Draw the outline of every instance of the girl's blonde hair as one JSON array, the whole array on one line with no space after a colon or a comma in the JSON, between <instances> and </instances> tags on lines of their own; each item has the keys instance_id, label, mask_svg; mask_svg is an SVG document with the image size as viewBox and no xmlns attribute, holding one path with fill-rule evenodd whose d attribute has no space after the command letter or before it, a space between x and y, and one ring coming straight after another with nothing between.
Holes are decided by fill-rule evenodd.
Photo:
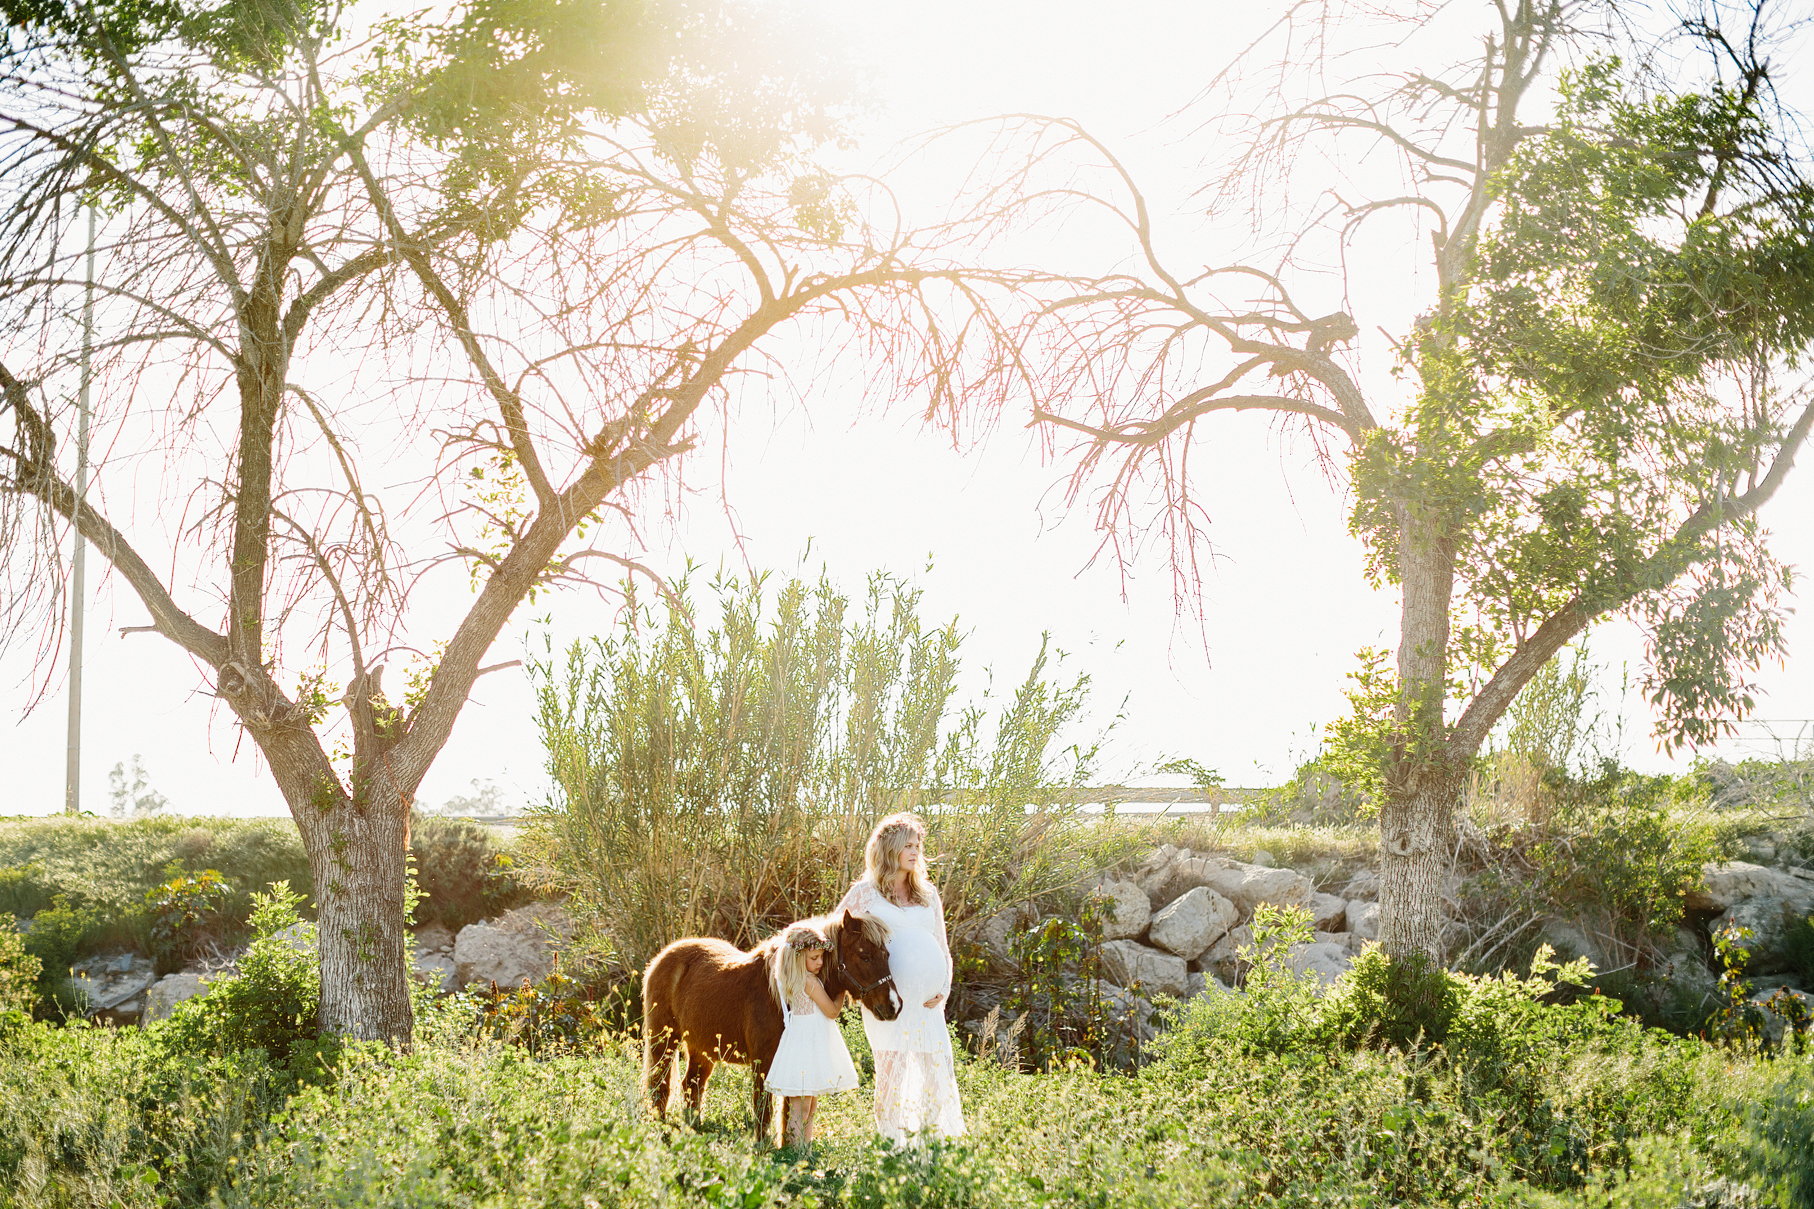
<instances>
[{"instance_id":1,"label":"girl's blonde hair","mask_svg":"<svg viewBox=\"0 0 1814 1209\"><path fill-rule=\"evenodd\" d=\"M865 877L886 895L901 870L900 855L910 840L918 838L924 846L926 829L922 819L910 812L900 812L881 818L872 831L865 848ZM936 892L924 872L925 859L923 852L920 867L910 871L907 889L911 901L918 905L929 905L934 901Z\"/></svg>"},{"instance_id":2,"label":"girl's blonde hair","mask_svg":"<svg viewBox=\"0 0 1814 1209\"><path fill-rule=\"evenodd\" d=\"M808 973L805 962L807 953L814 950L830 950L833 946L820 919L793 922L780 934L771 961L771 981L782 1002L784 1012L790 1012L797 1001L804 997L806 980Z\"/></svg>"}]
</instances>

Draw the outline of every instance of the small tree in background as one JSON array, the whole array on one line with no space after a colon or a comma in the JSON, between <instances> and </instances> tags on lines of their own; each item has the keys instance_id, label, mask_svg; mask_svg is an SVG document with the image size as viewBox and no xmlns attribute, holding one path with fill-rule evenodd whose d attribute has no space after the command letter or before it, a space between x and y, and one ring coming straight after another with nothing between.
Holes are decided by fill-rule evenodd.
<instances>
[{"instance_id":1,"label":"small tree in background","mask_svg":"<svg viewBox=\"0 0 1814 1209\"><path fill-rule=\"evenodd\" d=\"M1238 153L1204 188L1212 216L1252 220L1240 261L1208 269L1163 248L1135 180L1074 123L1034 122L1042 156L1064 141L1104 168L1100 202L1135 240L1127 272L1066 286L1041 318L1068 386L1047 393L1033 417L1053 439L1076 438L1073 497L1093 491L1100 525L1118 543L1151 523L1140 503L1154 493L1180 575L1189 583L1203 520L1190 455L1228 416L1254 411L1308 431L1352 492L1351 530L1365 542L1373 581L1402 595L1397 651L1364 651L1349 719L1334 726L1330 760L1381 804L1382 944L1391 954L1440 953L1453 812L1476 753L1521 689L1596 618L1627 615L1651 635L1646 684L1666 744L1705 743L1753 706L1748 671L1781 651L1781 599L1791 574L1771 557L1756 511L1776 493L1814 425L1814 404L1798 376L1814 330L1814 184L1776 91L1760 4L1731 27L1718 7L1700 9L1660 48L1635 45L1613 6L1527 0L1484 7L1479 55L1433 66L1419 35L1466 15L1454 6L1376 12L1336 1L1295 6L1209 90L1232 103L1210 128L1234 134ZM1408 328L1383 335L1403 392L1385 392L1363 375L1358 354L1406 287L1424 288L1425 310ZM1350 61L1371 62L1381 47L1406 47L1411 64L1328 86ZM1349 257L1403 247L1402 271L1348 275ZM1235 94L1276 97L1277 107L1250 120Z\"/></svg>"}]
</instances>

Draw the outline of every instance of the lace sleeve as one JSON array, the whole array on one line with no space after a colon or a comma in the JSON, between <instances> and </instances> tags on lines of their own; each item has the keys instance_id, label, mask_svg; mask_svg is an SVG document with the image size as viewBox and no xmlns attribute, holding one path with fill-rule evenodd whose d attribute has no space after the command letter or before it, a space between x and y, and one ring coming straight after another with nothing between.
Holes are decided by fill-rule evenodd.
<instances>
[{"instance_id":1,"label":"lace sleeve","mask_svg":"<svg viewBox=\"0 0 1814 1209\"><path fill-rule=\"evenodd\" d=\"M859 917L875 920L891 931L902 927L908 918L903 910L886 899L875 885L865 878L854 883L836 909L838 915L848 910Z\"/></svg>"},{"instance_id":2,"label":"lace sleeve","mask_svg":"<svg viewBox=\"0 0 1814 1209\"><path fill-rule=\"evenodd\" d=\"M841 916L847 911L864 918L873 917L873 905L881 899L876 887L866 879L859 879L850 886L845 895L834 910L833 914Z\"/></svg>"}]
</instances>

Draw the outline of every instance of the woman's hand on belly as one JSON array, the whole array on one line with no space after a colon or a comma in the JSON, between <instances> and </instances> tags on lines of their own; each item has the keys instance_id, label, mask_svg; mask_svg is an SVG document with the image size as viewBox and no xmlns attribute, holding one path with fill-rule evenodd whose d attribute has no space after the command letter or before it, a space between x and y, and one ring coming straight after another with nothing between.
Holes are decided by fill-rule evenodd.
<instances>
[{"instance_id":1,"label":"woman's hand on belly","mask_svg":"<svg viewBox=\"0 0 1814 1209\"><path fill-rule=\"evenodd\" d=\"M943 1001L945 996L941 994L928 999L923 1006L928 1009L937 1008Z\"/></svg>"}]
</instances>

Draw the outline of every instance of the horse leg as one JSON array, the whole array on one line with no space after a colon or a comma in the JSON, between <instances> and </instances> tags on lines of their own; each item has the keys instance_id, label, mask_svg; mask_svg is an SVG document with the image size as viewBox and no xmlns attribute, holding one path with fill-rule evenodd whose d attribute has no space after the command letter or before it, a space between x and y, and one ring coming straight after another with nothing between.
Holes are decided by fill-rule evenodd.
<instances>
[{"instance_id":1,"label":"horse leg","mask_svg":"<svg viewBox=\"0 0 1814 1209\"><path fill-rule=\"evenodd\" d=\"M689 1045L687 1065L683 1080L683 1090L688 1110L695 1125L703 1119L703 1102L708 1082L714 1070L714 1063L709 1057L694 1052L693 1047Z\"/></svg>"},{"instance_id":2,"label":"horse leg","mask_svg":"<svg viewBox=\"0 0 1814 1209\"><path fill-rule=\"evenodd\" d=\"M651 1099L658 1118L665 1120L665 1113L669 1098L674 1054L679 1045L672 1028L661 1028L653 1033L645 1033L644 1078L645 1088Z\"/></svg>"},{"instance_id":3,"label":"horse leg","mask_svg":"<svg viewBox=\"0 0 1814 1209\"><path fill-rule=\"evenodd\" d=\"M752 1109L755 1122L757 1147L765 1147L768 1142L773 1115L774 1097L766 1090L766 1074L759 1064L752 1064ZM786 1108L784 1104L783 1113L785 1127Z\"/></svg>"}]
</instances>

